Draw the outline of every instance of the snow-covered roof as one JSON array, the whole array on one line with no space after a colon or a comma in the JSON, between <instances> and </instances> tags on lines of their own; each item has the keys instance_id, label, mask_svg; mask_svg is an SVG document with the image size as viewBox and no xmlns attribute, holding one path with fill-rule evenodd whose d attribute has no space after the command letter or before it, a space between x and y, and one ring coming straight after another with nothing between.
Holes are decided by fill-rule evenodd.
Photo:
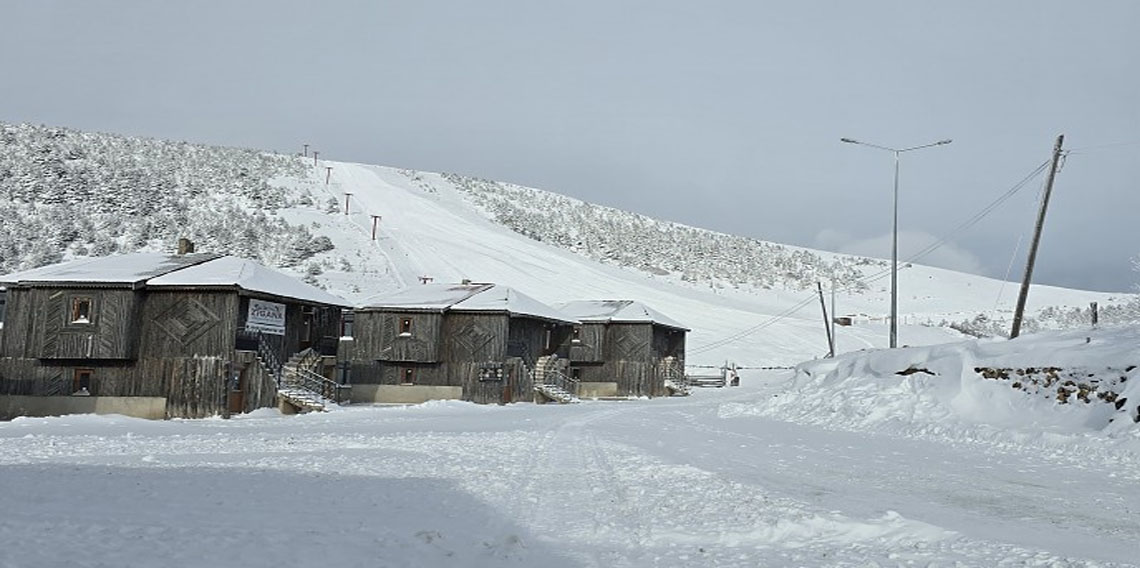
<instances>
[{"instance_id":1,"label":"snow-covered roof","mask_svg":"<svg viewBox=\"0 0 1140 568\"><path fill-rule=\"evenodd\" d=\"M234 288L304 301L348 307L348 303L344 300L292 277L249 260L209 253L178 255L155 253L134 253L129 254L87 258L42 267L0 277L0 284L25 286L50 285L58 286L67 285L141 288L182 287L219 287Z\"/></svg>"},{"instance_id":2,"label":"snow-covered roof","mask_svg":"<svg viewBox=\"0 0 1140 568\"><path fill-rule=\"evenodd\" d=\"M639 302L631 300L581 300L558 304L554 307L570 316L575 318L584 323L651 323L689 332L688 328L655 310Z\"/></svg>"},{"instance_id":3,"label":"snow-covered roof","mask_svg":"<svg viewBox=\"0 0 1140 568\"><path fill-rule=\"evenodd\" d=\"M91 286L135 287L152 278L190 266L218 258L218 254L207 253L178 255L155 253L134 253L130 254L84 258L0 276L0 284L32 286L37 284L58 285L73 283Z\"/></svg>"},{"instance_id":4,"label":"snow-covered roof","mask_svg":"<svg viewBox=\"0 0 1140 568\"><path fill-rule=\"evenodd\" d=\"M351 305L343 299L301 281L296 278L261 265L250 260L229 256L226 256L179 270L149 280L146 285L151 288L172 287L236 287L246 291L261 293L317 303L347 307Z\"/></svg>"},{"instance_id":5,"label":"snow-covered roof","mask_svg":"<svg viewBox=\"0 0 1140 568\"><path fill-rule=\"evenodd\" d=\"M514 289L496 284L442 284L437 283L414 286L393 294L368 299L360 309L406 310L411 311L504 312L514 316L527 316L568 324L577 323L573 318Z\"/></svg>"}]
</instances>

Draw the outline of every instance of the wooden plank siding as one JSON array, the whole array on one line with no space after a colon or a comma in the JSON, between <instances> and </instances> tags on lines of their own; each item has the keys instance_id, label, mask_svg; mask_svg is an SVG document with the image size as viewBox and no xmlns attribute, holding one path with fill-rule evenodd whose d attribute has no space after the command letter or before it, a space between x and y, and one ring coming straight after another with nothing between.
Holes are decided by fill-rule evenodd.
<instances>
[{"instance_id":1,"label":"wooden plank siding","mask_svg":"<svg viewBox=\"0 0 1140 568\"><path fill-rule=\"evenodd\" d=\"M542 320L526 317L510 317L506 312L462 312L432 313L374 309L357 311L354 320L352 346L343 359L349 363L351 383L396 385L405 383L406 371L411 370L413 384L429 386L462 386L462 399L482 403L500 403L532 399L532 371L538 358L551 352L554 346L565 344L571 332L570 326L553 326ZM400 336L400 321L405 318L413 319L411 336ZM552 333L547 341L548 328Z\"/></svg>"},{"instance_id":2,"label":"wooden plank siding","mask_svg":"<svg viewBox=\"0 0 1140 568\"><path fill-rule=\"evenodd\" d=\"M201 417L228 413L227 398L234 372L239 378L245 411L275 405L276 383L250 352L235 351L236 333L248 314L248 297L236 289L149 289L141 292L118 288L12 288L7 291L7 311L0 343L0 395L72 396L76 369L91 370L89 392L92 396L137 397L166 397L166 417ZM286 304L285 336L273 336L281 352L281 361L308 345L339 336L341 307L314 305L266 295L267 300ZM91 299L91 315L89 324L72 324L71 307L75 297Z\"/></svg>"},{"instance_id":3,"label":"wooden plank siding","mask_svg":"<svg viewBox=\"0 0 1140 568\"><path fill-rule=\"evenodd\" d=\"M117 289L35 288L28 289L14 288L7 291L8 303L5 326L8 330L0 342L0 353L8 356L53 359L130 359L136 357L139 293L129 290ZM77 297L90 300L91 311L89 323L72 323L71 305Z\"/></svg>"},{"instance_id":4,"label":"wooden plank siding","mask_svg":"<svg viewBox=\"0 0 1140 568\"><path fill-rule=\"evenodd\" d=\"M683 366L685 345L685 331L648 323L583 324L579 333L580 342L571 342L570 355L573 375L583 382L617 382L618 394L624 396L664 396L668 394L661 369L661 362L666 357L676 357Z\"/></svg>"},{"instance_id":5,"label":"wooden plank siding","mask_svg":"<svg viewBox=\"0 0 1140 568\"><path fill-rule=\"evenodd\" d=\"M578 336L577 341L570 341L569 358L575 362L603 362L605 358L604 351L607 325L600 323L587 323L578 326Z\"/></svg>"}]
</instances>

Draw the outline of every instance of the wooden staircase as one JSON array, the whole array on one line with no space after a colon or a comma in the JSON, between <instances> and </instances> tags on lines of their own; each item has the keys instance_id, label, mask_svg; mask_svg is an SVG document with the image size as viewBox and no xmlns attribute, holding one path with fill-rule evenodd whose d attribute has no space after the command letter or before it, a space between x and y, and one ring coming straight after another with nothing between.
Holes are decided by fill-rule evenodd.
<instances>
[{"instance_id":1,"label":"wooden staircase","mask_svg":"<svg viewBox=\"0 0 1140 568\"><path fill-rule=\"evenodd\" d=\"M325 411L338 404L338 384L314 371L321 360L321 355L313 349L307 349L294 355L282 365L278 385L278 398L280 403L288 404L300 412Z\"/></svg>"},{"instance_id":2,"label":"wooden staircase","mask_svg":"<svg viewBox=\"0 0 1140 568\"><path fill-rule=\"evenodd\" d=\"M534 373L533 387L537 397L562 404L580 402L577 394L578 381L566 375L555 367L553 357L543 356L538 359Z\"/></svg>"},{"instance_id":3,"label":"wooden staircase","mask_svg":"<svg viewBox=\"0 0 1140 568\"><path fill-rule=\"evenodd\" d=\"M682 366L680 362L674 357L666 357L660 362L662 375L664 378L664 385L670 396L689 396L691 393L691 386Z\"/></svg>"}]
</instances>

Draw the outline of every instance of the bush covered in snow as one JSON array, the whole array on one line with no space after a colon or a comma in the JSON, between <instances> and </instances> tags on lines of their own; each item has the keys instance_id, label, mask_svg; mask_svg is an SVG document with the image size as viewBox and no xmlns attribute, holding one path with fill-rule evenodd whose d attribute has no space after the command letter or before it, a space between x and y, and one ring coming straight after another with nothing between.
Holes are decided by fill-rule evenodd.
<instances>
[{"instance_id":1,"label":"bush covered in snow","mask_svg":"<svg viewBox=\"0 0 1140 568\"><path fill-rule=\"evenodd\" d=\"M306 173L305 162L291 156L281 156L254 151L77 131L61 128L0 123L0 240L0 274L57 262L66 256L103 255L149 249L174 250L178 237L187 237L199 244L199 249L238 255L276 266L293 266L331 246L331 242L315 240L307 228L286 223L276 216L277 209L289 205L286 192L272 183L274 179L300 177Z\"/></svg>"}]
</instances>

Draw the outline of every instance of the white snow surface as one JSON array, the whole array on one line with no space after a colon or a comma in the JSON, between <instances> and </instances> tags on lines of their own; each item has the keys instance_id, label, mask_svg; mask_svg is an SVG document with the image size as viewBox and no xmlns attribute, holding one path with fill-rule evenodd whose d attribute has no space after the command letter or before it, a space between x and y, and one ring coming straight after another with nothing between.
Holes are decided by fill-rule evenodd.
<instances>
[{"instance_id":1,"label":"white snow surface","mask_svg":"<svg viewBox=\"0 0 1140 568\"><path fill-rule=\"evenodd\" d=\"M227 287L237 287L247 291L263 293L324 304L346 307L352 305L345 300L301 281L295 277L263 266L251 260L229 256L225 256L211 261L170 272L147 281L148 287L210 286Z\"/></svg>"},{"instance_id":2,"label":"white snow surface","mask_svg":"<svg viewBox=\"0 0 1140 568\"><path fill-rule=\"evenodd\" d=\"M538 301L509 287L495 284L452 284L430 283L410 287L396 293L366 300L363 305L363 309L393 308L429 311L446 311L501 312L516 315L524 315L567 324L577 323L572 317Z\"/></svg>"},{"instance_id":3,"label":"white snow surface","mask_svg":"<svg viewBox=\"0 0 1140 568\"><path fill-rule=\"evenodd\" d=\"M633 300L578 300L554 305L557 309L571 315L580 321L585 322L614 323L654 323L687 331L688 328L644 304Z\"/></svg>"},{"instance_id":4,"label":"white snow surface","mask_svg":"<svg viewBox=\"0 0 1140 568\"><path fill-rule=\"evenodd\" d=\"M135 253L131 254L83 258L0 276L0 284L31 283L41 282L46 283L81 282L99 284L114 284L133 285L164 274L218 258L218 254L206 253L175 255L156 253Z\"/></svg>"},{"instance_id":5,"label":"white snow surface","mask_svg":"<svg viewBox=\"0 0 1140 568\"><path fill-rule=\"evenodd\" d=\"M137 285L145 282L146 286L154 288L192 286L199 287L236 287L245 290L318 303L349 307L347 301L301 281L296 277L263 266L251 260L208 253L173 255L157 253L131 253L74 260L2 276L0 281L6 284L59 283L74 282L91 285Z\"/></svg>"},{"instance_id":6,"label":"white snow surface","mask_svg":"<svg viewBox=\"0 0 1140 568\"><path fill-rule=\"evenodd\" d=\"M697 390L691 397L556 405L483 406L449 400L410 407L354 406L327 413L285 416L267 409L233 419L146 421L113 416L26 418L0 424L0 566L450 566L725 567L788 566L1134 566L1140 534L1140 455L1133 433L1048 428L1027 443L1027 431L995 427L981 436L963 407L953 407L937 429L912 430L929 424L902 412L895 421L911 428L885 428L889 420L856 419L841 410L808 420L802 411L812 397L831 400L831 392L783 372L742 370L742 387ZM913 391L878 397L872 405L887 414L939 395L938 385L913 383ZM1022 424L1051 416L1055 410L1033 404L1001 415Z\"/></svg>"}]
</instances>

